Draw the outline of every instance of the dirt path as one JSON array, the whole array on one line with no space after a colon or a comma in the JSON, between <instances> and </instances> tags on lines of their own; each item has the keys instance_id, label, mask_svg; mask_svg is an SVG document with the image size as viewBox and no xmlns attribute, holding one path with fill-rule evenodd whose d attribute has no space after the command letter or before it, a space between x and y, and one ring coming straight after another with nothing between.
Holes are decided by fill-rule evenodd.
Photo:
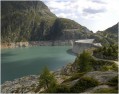
<instances>
[{"instance_id":1,"label":"dirt path","mask_svg":"<svg viewBox=\"0 0 119 94\"><path fill-rule=\"evenodd\" d=\"M110 62L114 62L115 63L119 66L119 61L109 60L97 58L93 56L93 58L97 60L101 60Z\"/></svg>"}]
</instances>

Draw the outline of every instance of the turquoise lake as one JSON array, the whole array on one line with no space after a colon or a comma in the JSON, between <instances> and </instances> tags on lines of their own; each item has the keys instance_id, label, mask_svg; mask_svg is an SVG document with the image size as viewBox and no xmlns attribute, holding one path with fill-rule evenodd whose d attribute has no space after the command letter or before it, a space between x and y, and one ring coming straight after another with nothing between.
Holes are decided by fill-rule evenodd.
<instances>
[{"instance_id":1,"label":"turquoise lake","mask_svg":"<svg viewBox=\"0 0 119 94\"><path fill-rule=\"evenodd\" d=\"M68 53L68 50L72 48L71 46L39 46L35 47L31 47L21 48L5 49L2 49L1 52L1 83L5 82L6 81L11 81L17 78L22 77L28 75L40 74L45 66L46 66L50 69L48 70L54 71L61 68L69 63L71 63L75 60L75 56Z\"/></svg>"}]
</instances>

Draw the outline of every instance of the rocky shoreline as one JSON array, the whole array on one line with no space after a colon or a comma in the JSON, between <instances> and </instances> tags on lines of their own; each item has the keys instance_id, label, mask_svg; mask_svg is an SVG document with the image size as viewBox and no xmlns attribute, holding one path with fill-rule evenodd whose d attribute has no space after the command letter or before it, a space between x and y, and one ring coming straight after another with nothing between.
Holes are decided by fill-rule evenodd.
<instances>
[{"instance_id":1,"label":"rocky shoreline","mask_svg":"<svg viewBox=\"0 0 119 94\"><path fill-rule=\"evenodd\" d=\"M30 75L26 76L23 77L19 78L18 78L12 81L7 81L1 85L1 92L4 93L13 93L17 92L22 93L22 92L26 93L30 92L28 93L33 93L34 90L33 89L37 88L39 84L39 75ZM57 78L58 84L59 84L63 82L64 80L63 79L68 76L62 75L55 75L56 80Z\"/></svg>"},{"instance_id":2,"label":"rocky shoreline","mask_svg":"<svg viewBox=\"0 0 119 94\"><path fill-rule=\"evenodd\" d=\"M38 87L40 83L39 82L39 76L41 75L29 75L27 76L26 76L16 79L13 81L7 81L1 85L1 92L4 93L35 93L35 91ZM85 93L91 93L102 88L113 88L111 87L110 87L107 85L106 84L108 81L114 77L115 77L119 74L117 72L113 71L107 71L103 72L99 71L92 71L94 72L89 72L84 75L83 77L93 77L101 83L103 84L96 87L86 90ZM57 80L58 84L62 84L62 82L71 77L70 75L62 74L62 70L58 70L58 71L53 72L55 76L55 77ZM74 80L70 82L67 83L68 86L68 83L71 87L72 86L77 83L77 81L81 80L79 79L75 79L77 80ZM41 88L37 93L39 93L43 91L44 89L45 88Z\"/></svg>"},{"instance_id":3,"label":"rocky shoreline","mask_svg":"<svg viewBox=\"0 0 119 94\"><path fill-rule=\"evenodd\" d=\"M27 75L29 76L25 76L20 78L15 79L12 81L5 81L1 86L1 92L4 93L13 93L17 92L18 93L19 92L20 93L24 92L22 93L35 93L32 91L38 87L39 83L39 79L40 75ZM68 65L62 68L55 71L51 71L54 75L57 80L58 84L61 84L64 80L69 78L71 76L67 75L67 74L71 72L71 65L73 64L68 64ZM42 87L41 90L38 92L42 91Z\"/></svg>"},{"instance_id":4,"label":"rocky shoreline","mask_svg":"<svg viewBox=\"0 0 119 94\"><path fill-rule=\"evenodd\" d=\"M8 93L17 92L21 92L21 94L24 90L24 93L27 92L31 92L32 88L33 87L37 87L38 85L38 75L28 75L30 76L26 76L13 80L15 81L7 81L1 85L1 91L2 93L6 93L10 92ZM23 87L24 89L23 91L22 89Z\"/></svg>"},{"instance_id":5,"label":"rocky shoreline","mask_svg":"<svg viewBox=\"0 0 119 94\"><path fill-rule=\"evenodd\" d=\"M20 42L6 43L1 43L1 48L3 49L7 48L11 48L24 47L38 46L71 46L72 44L72 40L68 40L62 41L63 40L59 40L55 41L34 41L24 42Z\"/></svg>"}]
</instances>

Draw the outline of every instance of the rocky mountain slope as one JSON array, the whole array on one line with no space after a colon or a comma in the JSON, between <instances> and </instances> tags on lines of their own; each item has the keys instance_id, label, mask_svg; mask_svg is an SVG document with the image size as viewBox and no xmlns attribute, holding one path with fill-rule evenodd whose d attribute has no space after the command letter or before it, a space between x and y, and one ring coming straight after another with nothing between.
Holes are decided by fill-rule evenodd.
<instances>
[{"instance_id":1,"label":"rocky mountain slope","mask_svg":"<svg viewBox=\"0 0 119 94\"><path fill-rule=\"evenodd\" d=\"M103 31L107 33L118 34L118 23L109 28Z\"/></svg>"},{"instance_id":2,"label":"rocky mountain slope","mask_svg":"<svg viewBox=\"0 0 119 94\"><path fill-rule=\"evenodd\" d=\"M69 19L60 18L56 17L56 15L51 12L50 11L48 7L41 1L5 1L1 1L1 35L2 43L11 42L20 42L31 41L50 40L63 40L75 38L86 38L89 33L92 33L87 28L82 26L74 21Z\"/></svg>"},{"instance_id":3,"label":"rocky mountain slope","mask_svg":"<svg viewBox=\"0 0 119 94\"><path fill-rule=\"evenodd\" d=\"M110 27L103 31L99 31L92 35L92 37L94 37L96 42L100 42L105 45L113 44L117 44L118 40L118 23L116 24L111 27Z\"/></svg>"}]
</instances>

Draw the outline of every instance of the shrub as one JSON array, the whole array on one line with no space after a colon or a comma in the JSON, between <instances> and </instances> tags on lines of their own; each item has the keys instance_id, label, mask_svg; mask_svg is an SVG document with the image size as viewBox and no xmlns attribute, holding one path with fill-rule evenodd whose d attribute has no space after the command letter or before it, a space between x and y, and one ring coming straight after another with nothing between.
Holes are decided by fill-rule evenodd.
<instances>
[{"instance_id":1,"label":"shrub","mask_svg":"<svg viewBox=\"0 0 119 94\"><path fill-rule=\"evenodd\" d=\"M46 93L70 93L70 88L68 86L64 85L58 85L55 87L51 87L44 92Z\"/></svg>"},{"instance_id":2,"label":"shrub","mask_svg":"<svg viewBox=\"0 0 119 94\"><path fill-rule=\"evenodd\" d=\"M98 84L99 86L99 82L95 79L88 77L82 77L75 85L71 87L71 92L78 93L82 92L87 89L93 87L97 86Z\"/></svg>"},{"instance_id":3,"label":"shrub","mask_svg":"<svg viewBox=\"0 0 119 94\"><path fill-rule=\"evenodd\" d=\"M57 88L56 84L55 86L52 86L45 90L44 93L56 93Z\"/></svg>"},{"instance_id":4,"label":"shrub","mask_svg":"<svg viewBox=\"0 0 119 94\"><path fill-rule=\"evenodd\" d=\"M39 78L39 87L44 87L46 90L52 87L53 88L54 86L55 88L57 84L57 80L56 80L54 75L51 73L50 72L47 67L45 67Z\"/></svg>"},{"instance_id":5,"label":"shrub","mask_svg":"<svg viewBox=\"0 0 119 94\"><path fill-rule=\"evenodd\" d=\"M107 71L111 70L118 71L118 66L114 63L110 65L104 65L101 67L101 71Z\"/></svg>"},{"instance_id":6,"label":"shrub","mask_svg":"<svg viewBox=\"0 0 119 94\"><path fill-rule=\"evenodd\" d=\"M92 70L91 62L90 62L92 58L91 54L89 52L83 51L82 55L81 53L80 55L78 59L80 59L78 61L80 72L88 72Z\"/></svg>"},{"instance_id":7,"label":"shrub","mask_svg":"<svg viewBox=\"0 0 119 94\"><path fill-rule=\"evenodd\" d=\"M115 77L108 81L108 85L113 86L117 86L118 88L118 76L115 76Z\"/></svg>"},{"instance_id":8,"label":"shrub","mask_svg":"<svg viewBox=\"0 0 119 94\"><path fill-rule=\"evenodd\" d=\"M112 67L110 66L104 65L103 67L102 65L101 71L107 71L111 70Z\"/></svg>"},{"instance_id":9,"label":"shrub","mask_svg":"<svg viewBox=\"0 0 119 94\"><path fill-rule=\"evenodd\" d=\"M118 71L118 65L114 63L113 65L112 63L112 70L117 71Z\"/></svg>"},{"instance_id":10,"label":"shrub","mask_svg":"<svg viewBox=\"0 0 119 94\"><path fill-rule=\"evenodd\" d=\"M100 60L95 60L91 61L91 64L93 68L93 70L98 71L106 71L111 70L118 71L118 67L117 64L116 64L113 62Z\"/></svg>"},{"instance_id":11,"label":"shrub","mask_svg":"<svg viewBox=\"0 0 119 94\"><path fill-rule=\"evenodd\" d=\"M64 81L62 82L67 82L72 81L78 79L84 75L86 73L77 73L73 74L69 79L67 79Z\"/></svg>"},{"instance_id":12,"label":"shrub","mask_svg":"<svg viewBox=\"0 0 119 94\"><path fill-rule=\"evenodd\" d=\"M95 93L118 93L118 90L109 88L101 88L103 89L99 89L94 92Z\"/></svg>"},{"instance_id":13,"label":"shrub","mask_svg":"<svg viewBox=\"0 0 119 94\"><path fill-rule=\"evenodd\" d=\"M56 93L70 93L70 88L67 86L63 85L59 85L56 89Z\"/></svg>"},{"instance_id":14,"label":"shrub","mask_svg":"<svg viewBox=\"0 0 119 94\"><path fill-rule=\"evenodd\" d=\"M118 45L112 44L113 45L105 46L104 46L100 48L98 48L93 51L94 55L95 56L99 58L108 59L117 60L118 58Z\"/></svg>"}]
</instances>

